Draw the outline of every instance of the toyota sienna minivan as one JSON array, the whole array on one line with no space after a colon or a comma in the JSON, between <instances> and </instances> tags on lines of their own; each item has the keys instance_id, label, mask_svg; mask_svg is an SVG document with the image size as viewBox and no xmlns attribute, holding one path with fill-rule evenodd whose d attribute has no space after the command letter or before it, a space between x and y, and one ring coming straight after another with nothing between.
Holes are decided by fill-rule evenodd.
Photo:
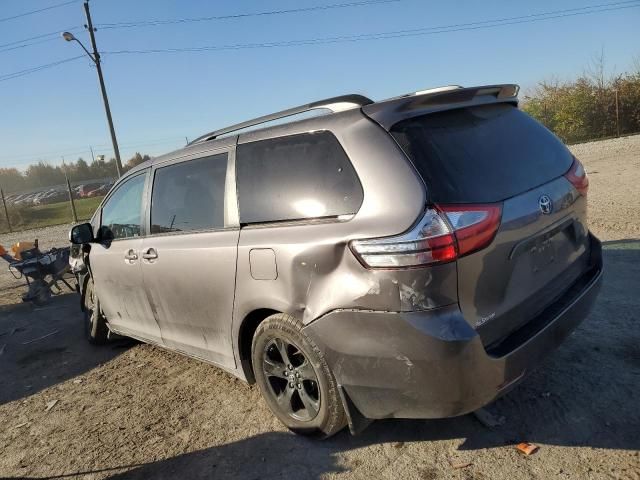
<instances>
[{"instance_id":1,"label":"toyota sienna minivan","mask_svg":"<svg viewBox=\"0 0 640 480\"><path fill-rule=\"evenodd\" d=\"M327 437L348 425L353 433L375 418L447 418L476 410L511 389L557 347L588 314L602 282L601 243L587 230L587 176L581 162L548 130L517 108L517 85L438 88L376 102L357 94L337 97L272 114L206 134L180 150L138 165L117 181L89 223L75 226L69 235L84 266L77 274L88 341L102 344L113 334L130 337L207 361L258 387L270 409L287 427L298 433Z\"/></svg>"}]
</instances>

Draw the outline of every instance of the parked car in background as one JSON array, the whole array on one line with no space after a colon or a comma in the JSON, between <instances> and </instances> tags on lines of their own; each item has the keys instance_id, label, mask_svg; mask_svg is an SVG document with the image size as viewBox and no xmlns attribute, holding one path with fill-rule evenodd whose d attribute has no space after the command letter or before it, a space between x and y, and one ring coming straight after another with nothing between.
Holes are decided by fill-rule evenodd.
<instances>
[{"instance_id":1,"label":"parked car in background","mask_svg":"<svg viewBox=\"0 0 640 480\"><path fill-rule=\"evenodd\" d=\"M11 195L7 195L5 198L6 203L10 205L14 204L21 199L24 195L25 194L9 194Z\"/></svg>"},{"instance_id":2,"label":"parked car in background","mask_svg":"<svg viewBox=\"0 0 640 480\"><path fill-rule=\"evenodd\" d=\"M108 192L111 187L111 184L104 184L86 193L85 197L90 198L90 197L103 196Z\"/></svg>"},{"instance_id":3,"label":"parked car in background","mask_svg":"<svg viewBox=\"0 0 640 480\"><path fill-rule=\"evenodd\" d=\"M305 435L330 436L348 424L354 432L370 419L451 417L476 410L511 389L559 345L588 314L602 282L601 244L588 230L586 220L588 180L584 168L559 139L517 107L517 85L494 85L468 88L445 87L374 102L357 94L337 97L280 112L206 134L180 150L139 165L118 180L89 223L75 226L69 235L87 267L78 274L86 336L91 343L105 343L110 332L142 340L213 363L244 380L257 383L269 408L289 429ZM265 123L320 109L325 114L260 129Z\"/></svg>"},{"instance_id":4,"label":"parked car in background","mask_svg":"<svg viewBox=\"0 0 640 480\"><path fill-rule=\"evenodd\" d=\"M28 193L23 196L18 200L14 201L14 205L19 206L28 206L33 205L33 201L38 193Z\"/></svg>"},{"instance_id":5,"label":"parked car in background","mask_svg":"<svg viewBox=\"0 0 640 480\"><path fill-rule=\"evenodd\" d=\"M68 201L69 197L68 191L64 190L55 190L47 195L43 200L45 204L49 204L56 203L64 201Z\"/></svg>"},{"instance_id":6,"label":"parked car in background","mask_svg":"<svg viewBox=\"0 0 640 480\"><path fill-rule=\"evenodd\" d=\"M79 197L84 198L88 197L89 192L90 192L98 188L103 185L100 183L88 183L90 184L85 184L81 185L79 191Z\"/></svg>"}]
</instances>

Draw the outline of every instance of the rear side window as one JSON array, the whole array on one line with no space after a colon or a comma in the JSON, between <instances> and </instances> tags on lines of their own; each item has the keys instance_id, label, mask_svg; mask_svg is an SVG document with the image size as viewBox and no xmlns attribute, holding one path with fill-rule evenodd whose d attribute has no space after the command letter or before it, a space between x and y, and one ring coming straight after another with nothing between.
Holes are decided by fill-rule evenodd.
<instances>
[{"instance_id":1,"label":"rear side window","mask_svg":"<svg viewBox=\"0 0 640 480\"><path fill-rule=\"evenodd\" d=\"M445 203L489 203L503 200L541 185L565 173L570 167L572 159L568 149L547 129L514 106L503 104L465 108L429 114L400 122L392 127L391 133L411 159L426 183L431 201Z\"/></svg>"},{"instance_id":2,"label":"rear side window","mask_svg":"<svg viewBox=\"0 0 640 480\"><path fill-rule=\"evenodd\" d=\"M332 133L323 132L295 135L238 145L236 153L237 180L240 220L243 224L329 217L356 213L362 203L363 191L357 175L344 151Z\"/></svg>"},{"instance_id":3,"label":"rear side window","mask_svg":"<svg viewBox=\"0 0 640 480\"><path fill-rule=\"evenodd\" d=\"M153 185L151 211L151 234L157 234L184 231L216 229L224 227L224 198L227 163L227 153L188 161L156 169Z\"/></svg>"}]
</instances>

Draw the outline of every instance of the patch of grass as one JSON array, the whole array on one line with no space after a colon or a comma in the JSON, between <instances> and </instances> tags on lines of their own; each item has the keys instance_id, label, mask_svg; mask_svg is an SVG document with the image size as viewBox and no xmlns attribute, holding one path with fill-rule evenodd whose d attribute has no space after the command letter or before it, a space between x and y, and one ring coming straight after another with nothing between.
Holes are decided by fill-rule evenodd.
<instances>
[{"instance_id":1,"label":"patch of grass","mask_svg":"<svg viewBox=\"0 0 640 480\"><path fill-rule=\"evenodd\" d=\"M12 229L15 231L69 223L73 222L71 207L68 201L58 203L14 209L10 209L10 215L12 222ZM75 204L78 221L88 220L99 205L103 197L94 197L92 198L75 199ZM0 232L7 232L8 228L4 216L4 212L0 212Z\"/></svg>"}]
</instances>

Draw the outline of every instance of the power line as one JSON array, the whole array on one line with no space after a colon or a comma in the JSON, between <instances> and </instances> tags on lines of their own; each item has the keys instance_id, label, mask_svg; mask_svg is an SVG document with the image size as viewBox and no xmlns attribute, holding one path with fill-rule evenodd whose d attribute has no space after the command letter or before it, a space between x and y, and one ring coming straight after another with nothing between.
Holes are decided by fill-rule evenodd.
<instances>
[{"instance_id":1,"label":"power line","mask_svg":"<svg viewBox=\"0 0 640 480\"><path fill-rule=\"evenodd\" d=\"M176 24L208 21L238 19L247 17L262 16L309 12L313 11L339 8L356 7L398 2L403 0L362 0L362 1L334 4L310 7L238 14L219 16L146 21L138 22L128 22L97 24L95 26L104 29L125 28ZM74 27L35 36L20 40L15 41L0 45L0 53L23 48L51 41L60 35L60 31L74 31L79 29L79 27ZM38 41L31 42L33 39ZM46 40L39 40L46 38Z\"/></svg>"},{"instance_id":2,"label":"power line","mask_svg":"<svg viewBox=\"0 0 640 480\"><path fill-rule=\"evenodd\" d=\"M77 60L84 57L84 55L80 55L78 56L72 57L65 59L60 60L46 64L11 73L2 75L0 75L0 82L16 78L33 73L46 69L51 68L58 65Z\"/></svg>"},{"instance_id":3,"label":"power line","mask_svg":"<svg viewBox=\"0 0 640 480\"><path fill-rule=\"evenodd\" d=\"M103 29L126 28L156 26L178 24L200 22L239 19L251 17L268 16L297 13L301 13L342 8L368 6L380 4L395 3L402 0L364 0L357 1L316 6L266 11L214 16L160 20L155 20L132 22L124 22L96 24L96 27Z\"/></svg>"},{"instance_id":4,"label":"power line","mask_svg":"<svg viewBox=\"0 0 640 480\"><path fill-rule=\"evenodd\" d=\"M603 4L564 10L560 10L514 17L442 26L363 34L315 38L309 39L242 44L237 44L158 49L106 51L101 53L114 55L125 54L145 54L213 51L285 47L315 45L388 39L429 35L495 28L511 25L532 23L554 19L632 8L640 7L639 0Z\"/></svg>"},{"instance_id":5,"label":"power line","mask_svg":"<svg viewBox=\"0 0 640 480\"><path fill-rule=\"evenodd\" d=\"M74 3L78 2L80 0L72 0L58 4L53 5L32 11L24 12L20 14L8 17L0 18L0 22L3 22L15 19L34 14L53 9L68 5Z\"/></svg>"},{"instance_id":6,"label":"power line","mask_svg":"<svg viewBox=\"0 0 640 480\"><path fill-rule=\"evenodd\" d=\"M113 55L126 54L145 54L213 51L300 46L367 41L440 34L501 27L511 25L531 23L554 19L640 7L640 0L630 0L626 1L604 4L512 17L451 25L364 34L339 36L297 40L243 44L220 45L161 49L105 51L100 53ZM82 55L0 76L0 82L23 76L81 58Z\"/></svg>"},{"instance_id":7,"label":"power line","mask_svg":"<svg viewBox=\"0 0 640 480\"><path fill-rule=\"evenodd\" d=\"M71 27L66 29L58 30L52 32L41 34L23 39L10 42L5 44L1 44L0 47L1 48L7 47L31 41L48 37L59 37L61 31L67 31L71 32L74 31L79 30L80 27Z\"/></svg>"},{"instance_id":8,"label":"power line","mask_svg":"<svg viewBox=\"0 0 640 480\"><path fill-rule=\"evenodd\" d=\"M16 50L24 48L31 46L49 42L59 39L55 38L46 38L44 39L43 39L24 44L16 45L8 47L2 48L0 48L0 53Z\"/></svg>"}]
</instances>

